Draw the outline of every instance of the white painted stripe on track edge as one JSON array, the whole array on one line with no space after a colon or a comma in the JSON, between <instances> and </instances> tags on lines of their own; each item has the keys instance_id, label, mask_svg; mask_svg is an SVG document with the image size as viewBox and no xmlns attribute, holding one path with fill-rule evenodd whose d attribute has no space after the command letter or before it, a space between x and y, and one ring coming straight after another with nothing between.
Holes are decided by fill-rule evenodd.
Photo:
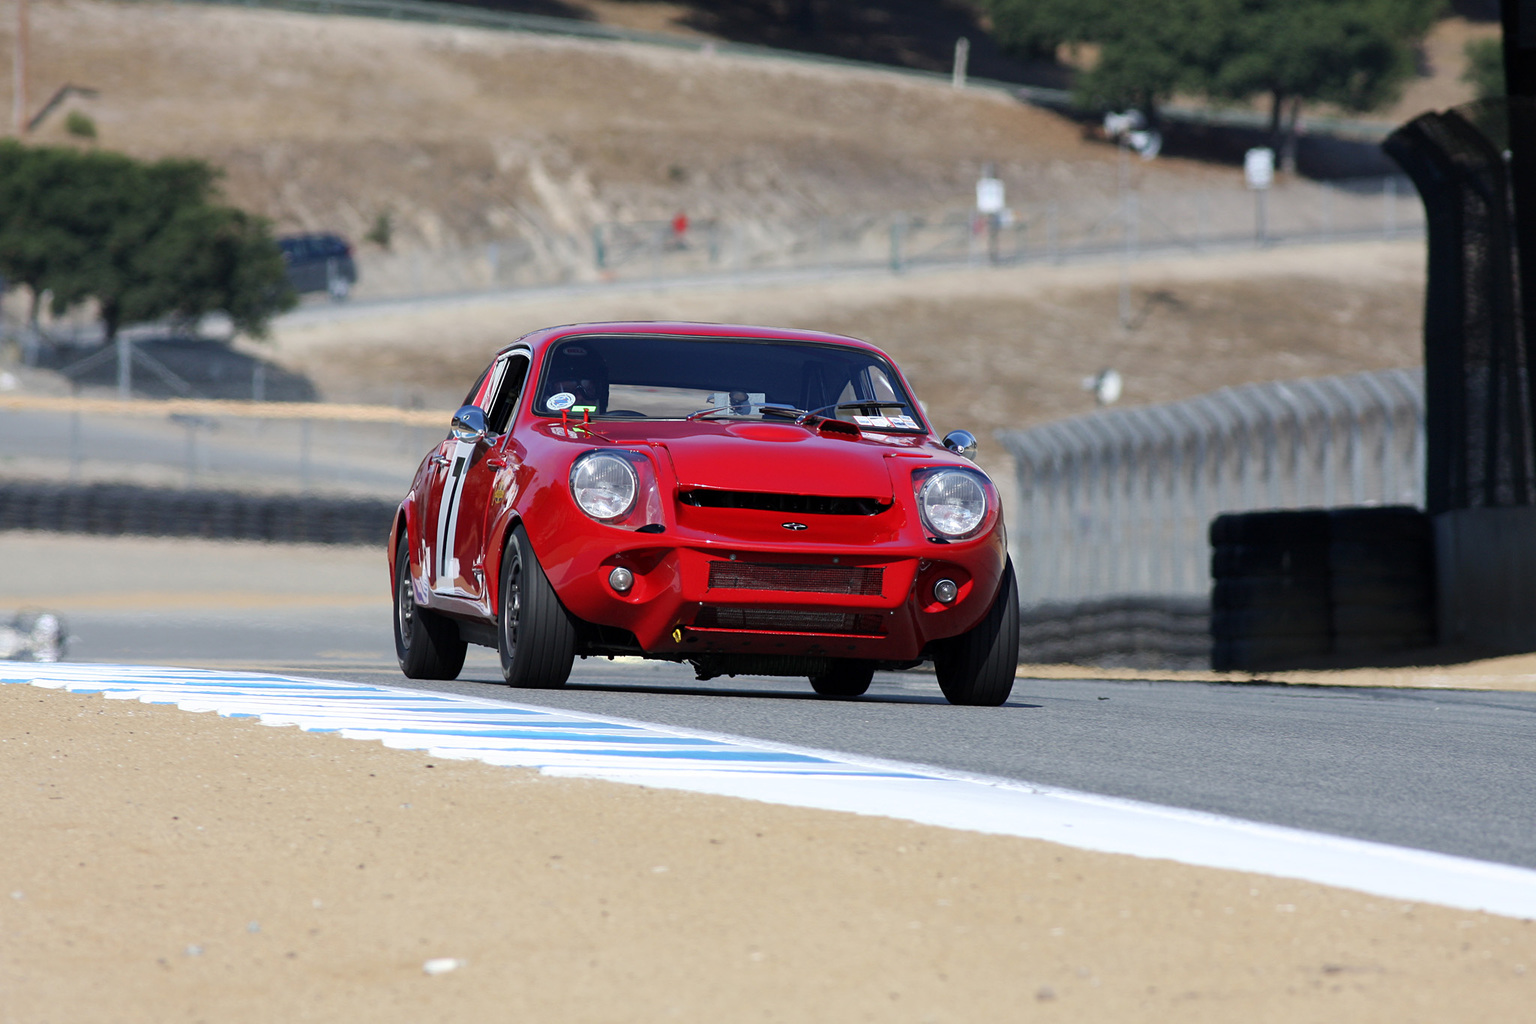
<instances>
[{"instance_id":1,"label":"white painted stripe on track edge","mask_svg":"<svg viewBox=\"0 0 1536 1024\"><path fill-rule=\"evenodd\" d=\"M949 828L1045 840L1083 849L1310 881L1393 898L1526 918L1536 917L1536 872L1528 869L1030 783L589 714L397 687L289 676L141 666L0 663L0 683L27 684L237 716L424 751L435 757L534 768L548 775L591 778L729 796L802 807L878 815Z\"/></svg>"}]
</instances>

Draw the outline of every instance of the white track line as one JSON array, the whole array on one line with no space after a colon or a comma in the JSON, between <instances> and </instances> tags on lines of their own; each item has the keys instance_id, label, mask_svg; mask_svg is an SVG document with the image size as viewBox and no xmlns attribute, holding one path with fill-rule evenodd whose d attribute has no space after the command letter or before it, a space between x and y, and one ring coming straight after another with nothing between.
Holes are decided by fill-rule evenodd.
<instances>
[{"instance_id":1,"label":"white track line","mask_svg":"<svg viewBox=\"0 0 1536 1024\"><path fill-rule=\"evenodd\" d=\"M1536 918L1536 872L1527 869L1046 786L608 717L402 688L274 675L133 666L0 663L0 683L22 683L238 716L426 752L435 757L535 768L548 775L583 777L716 794L789 805L884 816L951 828L1053 841L1074 847L1310 881L1389 897L1525 918Z\"/></svg>"}]
</instances>

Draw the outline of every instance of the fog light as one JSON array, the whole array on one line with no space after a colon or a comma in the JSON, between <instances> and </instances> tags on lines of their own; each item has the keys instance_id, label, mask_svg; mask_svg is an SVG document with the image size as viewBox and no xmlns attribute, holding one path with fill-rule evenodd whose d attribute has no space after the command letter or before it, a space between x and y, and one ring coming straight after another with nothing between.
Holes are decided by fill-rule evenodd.
<instances>
[{"instance_id":1,"label":"fog light","mask_svg":"<svg viewBox=\"0 0 1536 1024\"><path fill-rule=\"evenodd\" d=\"M958 585L952 580L946 578L935 582L933 589L933 596L941 603L947 605L952 604L958 596Z\"/></svg>"},{"instance_id":2,"label":"fog light","mask_svg":"<svg viewBox=\"0 0 1536 1024\"><path fill-rule=\"evenodd\" d=\"M623 566L612 569L608 581L613 590L620 594L627 594L632 588L634 580L632 572Z\"/></svg>"}]
</instances>

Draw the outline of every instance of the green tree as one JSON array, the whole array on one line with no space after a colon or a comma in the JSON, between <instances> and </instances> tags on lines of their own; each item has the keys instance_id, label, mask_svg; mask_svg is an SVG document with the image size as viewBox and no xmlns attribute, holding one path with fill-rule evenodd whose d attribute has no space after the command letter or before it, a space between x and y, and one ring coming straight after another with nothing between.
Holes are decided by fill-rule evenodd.
<instances>
[{"instance_id":1,"label":"green tree","mask_svg":"<svg viewBox=\"0 0 1536 1024\"><path fill-rule=\"evenodd\" d=\"M1261 95L1269 98L1271 134L1282 154L1293 155L1296 121L1302 101L1328 102L1353 111L1369 111L1393 102L1416 69L1416 46L1442 9L1442 0L1226 0L1221 32L1211 35L1213 45L1197 75L1203 93L1221 100L1244 100Z\"/></svg>"},{"instance_id":2,"label":"green tree","mask_svg":"<svg viewBox=\"0 0 1536 1024\"><path fill-rule=\"evenodd\" d=\"M992 16L996 34L1005 45L1037 54L1064 43L1097 45L1099 58L1076 82L1079 101L1099 107L1136 103L1147 108L1178 90L1230 101L1266 94L1271 100L1271 124L1278 136L1282 128L1282 111L1291 100L1328 101L1352 110L1369 110L1390 101L1414 70L1415 46L1443 5L1443 0L1098 0L983 0Z\"/></svg>"},{"instance_id":3,"label":"green tree","mask_svg":"<svg viewBox=\"0 0 1536 1024\"><path fill-rule=\"evenodd\" d=\"M0 141L0 273L9 283L27 286L31 296L30 322L35 324L41 297L57 277L68 268L84 261L88 254L88 240L70 227L74 211L74 193L79 181L80 153L65 149L28 149L11 140Z\"/></svg>"},{"instance_id":4,"label":"green tree","mask_svg":"<svg viewBox=\"0 0 1536 1024\"><path fill-rule=\"evenodd\" d=\"M1219 28L1210 15L1218 0L982 0L992 19L994 35L1009 49L1030 57L1054 53L1060 45L1092 46L1098 51L1090 67L1075 77L1074 90L1077 102L1084 107L1111 108L1136 105L1154 122L1158 105L1174 92L1199 87L1191 72L1201 66Z\"/></svg>"},{"instance_id":5,"label":"green tree","mask_svg":"<svg viewBox=\"0 0 1536 1024\"><path fill-rule=\"evenodd\" d=\"M29 286L35 297L49 291L56 313L92 298L98 303L109 341L123 324L173 318L194 319L212 311L227 312L239 329L260 337L272 315L294 304L281 256L265 221L215 202L217 171L199 160L171 160L143 163L116 153L24 148L12 142L0 144L0 273Z\"/></svg>"},{"instance_id":6,"label":"green tree","mask_svg":"<svg viewBox=\"0 0 1536 1024\"><path fill-rule=\"evenodd\" d=\"M1474 86L1477 99L1503 98L1507 93L1504 69L1502 40L1496 37L1471 40L1466 43L1463 50L1468 64L1461 80Z\"/></svg>"}]
</instances>

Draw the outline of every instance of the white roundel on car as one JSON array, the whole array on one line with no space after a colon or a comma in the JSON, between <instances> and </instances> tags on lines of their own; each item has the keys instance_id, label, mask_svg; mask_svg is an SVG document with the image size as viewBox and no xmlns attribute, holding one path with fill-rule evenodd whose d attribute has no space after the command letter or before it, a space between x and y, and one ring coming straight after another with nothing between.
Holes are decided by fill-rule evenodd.
<instances>
[{"instance_id":1,"label":"white roundel on car","mask_svg":"<svg viewBox=\"0 0 1536 1024\"><path fill-rule=\"evenodd\" d=\"M546 403L547 407L552 410L557 412L572 408L575 404L576 400L576 396L569 392L559 392L548 399Z\"/></svg>"}]
</instances>

